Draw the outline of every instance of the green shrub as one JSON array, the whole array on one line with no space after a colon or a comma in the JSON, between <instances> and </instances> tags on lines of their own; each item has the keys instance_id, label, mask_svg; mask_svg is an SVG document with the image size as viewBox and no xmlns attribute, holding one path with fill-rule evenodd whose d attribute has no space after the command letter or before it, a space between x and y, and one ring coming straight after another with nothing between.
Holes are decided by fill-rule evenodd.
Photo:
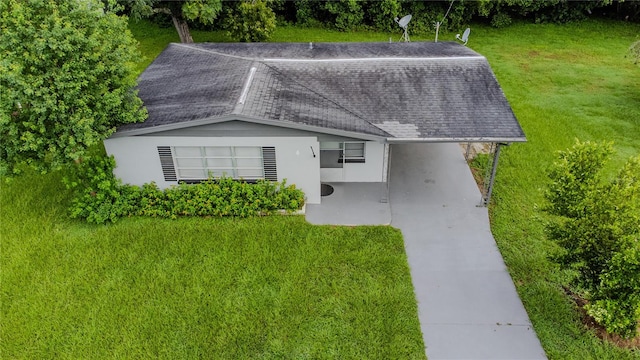
<instances>
[{"instance_id":1,"label":"green shrub","mask_svg":"<svg viewBox=\"0 0 640 360\"><path fill-rule=\"evenodd\" d=\"M636 335L640 313L640 244L637 238L629 240L634 243L621 252L616 253L611 259L608 271L602 273L600 286L592 298L592 303L586 306L587 311L596 321L604 326L609 332L619 334L625 337L632 337Z\"/></svg>"},{"instance_id":2,"label":"green shrub","mask_svg":"<svg viewBox=\"0 0 640 360\"><path fill-rule=\"evenodd\" d=\"M123 185L114 177L112 171L115 166L115 159L93 153L74 164L70 165L69 174L64 180L68 188L74 190L74 195L70 212L71 218L83 218L92 223L114 222L118 218L128 214L133 210L132 195L136 190L129 186Z\"/></svg>"},{"instance_id":3,"label":"green shrub","mask_svg":"<svg viewBox=\"0 0 640 360\"><path fill-rule=\"evenodd\" d=\"M637 324L640 317L640 274L638 242L640 237L640 156L631 158L612 181L603 181L602 169L612 151L610 144L583 143L577 142L571 150L560 153L560 160L555 162L549 174L551 181L546 197L550 204L545 208L549 213L556 216L547 227L548 236L563 249L554 257L563 267L576 271L576 280L592 303L587 307L587 311L610 332L629 337L637 334Z\"/></svg>"},{"instance_id":4,"label":"green shrub","mask_svg":"<svg viewBox=\"0 0 640 360\"><path fill-rule=\"evenodd\" d=\"M161 191L155 183L146 184L141 187L121 184L113 175L115 164L113 157L95 156L83 160L72 168L66 182L68 187L75 190L70 213L72 218L81 218L91 223L115 222L119 217L132 216L169 217L174 218L181 216L232 216L245 217L257 215L267 215L279 210L292 211L300 210L304 203L304 193L293 185L287 185L285 180L281 183L262 180L252 184L227 178L210 179L198 184L180 184Z\"/></svg>"},{"instance_id":5,"label":"green shrub","mask_svg":"<svg viewBox=\"0 0 640 360\"><path fill-rule=\"evenodd\" d=\"M497 28L501 28L509 26L512 22L512 17L508 14L503 12L499 12L492 17L491 24L492 26Z\"/></svg>"},{"instance_id":6,"label":"green shrub","mask_svg":"<svg viewBox=\"0 0 640 360\"><path fill-rule=\"evenodd\" d=\"M380 31L393 32L398 32L399 28L394 19L406 15L401 13L401 0L381 0L379 1L370 1L362 6L367 6L364 15L366 18L365 23L369 24L374 28Z\"/></svg>"},{"instance_id":7,"label":"green shrub","mask_svg":"<svg viewBox=\"0 0 640 360\"><path fill-rule=\"evenodd\" d=\"M559 160L555 162L549 173L551 181L547 189L546 197L549 202L549 206L546 210L552 214L571 218L575 218L584 214L584 201L588 194L594 190L600 180L599 174L613 151L612 143L598 144L587 142L583 143L577 142L570 151L559 152Z\"/></svg>"},{"instance_id":8,"label":"green shrub","mask_svg":"<svg viewBox=\"0 0 640 360\"><path fill-rule=\"evenodd\" d=\"M226 22L226 26L229 36L237 41L246 42L258 42L268 40L272 34L276 27L276 16L270 7L268 7L265 0L256 0L254 1L242 1L236 8L232 8Z\"/></svg>"},{"instance_id":9,"label":"green shrub","mask_svg":"<svg viewBox=\"0 0 640 360\"><path fill-rule=\"evenodd\" d=\"M320 17L327 12L322 8L321 10L321 3L316 1L308 0L295 0L296 13L295 18L298 25L313 27L323 27L324 24L323 21L326 20Z\"/></svg>"},{"instance_id":10,"label":"green shrub","mask_svg":"<svg viewBox=\"0 0 640 360\"><path fill-rule=\"evenodd\" d=\"M336 28L343 31L354 30L363 24L364 13L360 1L354 0L339 0L335 1L327 1L323 4L325 9L330 15Z\"/></svg>"},{"instance_id":11,"label":"green shrub","mask_svg":"<svg viewBox=\"0 0 640 360\"><path fill-rule=\"evenodd\" d=\"M244 217L263 214L270 214L278 210L294 211L300 209L303 204L303 193L294 186L287 186L285 182L279 183L261 180L254 184L234 180L230 178L208 179L200 184L182 184L160 191L155 184L147 184L141 189L140 203L134 215L166 217L191 216L235 216Z\"/></svg>"}]
</instances>

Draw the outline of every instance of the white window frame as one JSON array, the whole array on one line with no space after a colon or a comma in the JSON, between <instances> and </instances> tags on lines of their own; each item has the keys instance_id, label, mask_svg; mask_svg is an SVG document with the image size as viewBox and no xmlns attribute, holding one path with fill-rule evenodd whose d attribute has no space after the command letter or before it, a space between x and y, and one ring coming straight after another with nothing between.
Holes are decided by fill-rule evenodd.
<instances>
[{"instance_id":1,"label":"white window frame","mask_svg":"<svg viewBox=\"0 0 640 360\"><path fill-rule=\"evenodd\" d=\"M178 181L200 181L208 179L213 172L219 173L222 171L223 175L239 180L256 180L265 178L264 169L264 159L262 147L258 146L174 146L172 149L173 160ZM249 148L259 151L260 156L246 156L238 155L238 149ZM186 149L184 148L198 149L200 156L179 156L180 149ZM202 166L181 166L180 159L199 159ZM229 155L207 155L207 149L211 148L228 149ZM238 162L242 162L241 159L248 159L259 160L260 166L238 166ZM209 160L230 160L231 166L229 167L213 166L209 164ZM202 176L184 176L182 171L201 171ZM260 175L242 176L243 171L255 171L259 170ZM214 176L219 177L219 174Z\"/></svg>"},{"instance_id":2,"label":"white window frame","mask_svg":"<svg viewBox=\"0 0 640 360\"><path fill-rule=\"evenodd\" d=\"M341 158L344 163L364 163L366 160L366 141L346 141L342 143L341 142L342 156ZM351 147L351 149L348 148Z\"/></svg>"},{"instance_id":3,"label":"white window frame","mask_svg":"<svg viewBox=\"0 0 640 360\"><path fill-rule=\"evenodd\" d=\"M320 151L340 151L338 162L342 164L347 163L366 163L366 141L345 141L343 142L320 142ZM353 149L356 144L358 148ZM340 165L335 167L341 167Z\"/></svg>"}]
</instances>

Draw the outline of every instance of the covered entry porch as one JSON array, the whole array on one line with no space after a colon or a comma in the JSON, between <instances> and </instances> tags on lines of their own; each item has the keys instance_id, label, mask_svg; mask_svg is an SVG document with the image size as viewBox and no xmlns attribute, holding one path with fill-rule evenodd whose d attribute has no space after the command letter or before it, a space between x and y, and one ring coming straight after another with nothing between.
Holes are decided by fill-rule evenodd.
<instances>
[{"instance_id":1,"label":"covered entry porch","mask_svg":"<svg viewBox=\"0 0 640 360\"><path fill-rule=\"evenodd\" d=\"M387 144L384 160L385 182L345 182L322 179L322 186L329 187L331 193L322 195L320 204L307 204L306 215L308 221L315 224L352 225L388 225L392 222L390 196L393 187L396 191L402 191L395 183L407 177L423 177L425 189L428 193L427 197L435 200L442 191L438 189L433 179L425 176L423 172L438 173L448 178L447 183L454 187L458 179L469 176L474 179L465 160L469 152L467 144L449 143L405 143L403 144ZM489 171L485 176L485 185L483 190L475 189L477 206L487 205L490 199L502 144L495 143L490 146L490 164ZM408 159L416 160L409 166Z\"/></svg>"}]
</instances>

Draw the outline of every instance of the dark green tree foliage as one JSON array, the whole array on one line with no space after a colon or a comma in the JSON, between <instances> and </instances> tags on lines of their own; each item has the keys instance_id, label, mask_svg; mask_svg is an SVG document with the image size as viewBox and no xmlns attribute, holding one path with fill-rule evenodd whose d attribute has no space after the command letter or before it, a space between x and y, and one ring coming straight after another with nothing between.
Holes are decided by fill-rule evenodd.
<instances>
[{"instance_id":1,"label":"dark green tree foliage","mask_svg":"<svg viewBox=\"0 0 640 360\"><path fill-rule=\"evenodd\" d=\"M355 29L363 25L364 12L362 6L363 2L356 0L339 0L335 1L328 1L324 2L324 8L329 15L330 21L338 30L350 30Z\"/></svg>"},{"instance_id":2,"label":"dark green tree foliage","mask_svg":"<svg viewBox=\"0 0 640 360\"><path fill-rule=\"evenodd\" d=\"M619 1L614 4L614 0L584 1L556 0L484 0L472 1L456 0L452 2L447 0L435 1L391 0L339 0L331 1L293 0L293 7L274 6L274 11L282 18L293 20L299 24L313 26L323 25L346 31L361 28L368 28L384 31L397 31L397 25L392 19L409 14L414 15L410 25L411 32L415 34L434 33L434 23L442 21L441 30L460 31L473 19L483 19L498 27L508 26L514 18L538 22L567 22L579 20L598 13L598 10L623 14L629 20L638 22L640 15L637 2L629 1ZM451 11L446 18L443 17L451 5ZM292 7L295 15L290 14Z\"/></svg>"},{"instance_id":3,"label":"dark green tree foliage","mask_svg":"<svg viewBox=\"0 0 640 360\"><path fill-rule=\"evenodd\" d=\"M318 21L318 15L319 11L317 9L319 6L319 2L308 0L295 0L295 22L300 25L305 25L307 26L316 25L313 23Z\"/></svg>"},{"instance_id":4,"label":"dark green tree foliage","mask_svg":"<svg viewBox=\"0 0 640 360\"><path fill-rule=\"evenodd\" d=\"M126 19L104 11L102 3L97 0L5 0L0 3L0 112L0 163L5 170L14 171L19 164L28 163L41 170L57 168L66 163L80 160L89 147L97 144L114 132L117 125L145 120L146 112L135 92L135 63L138 59L137 44L129 32Z\"/></svg>"},{"instance_id":5,"label":"dark green tree foliage","mask_svg":"<svg viewBox=\"0 0 640 360\"><path fill-rule=\"evenodd\" d=\"M587 307L587 311L610 332L629 337L636 334L640 312L640 156L631 158L612 181L603 181L602 170L612 152L610 144L578 143L571 150L560 153L560 158L553 166L549 174L551 181L546 196L549 203L547 211L556 217L548 226L548 234L562 249L555 259L563 266L577 272L576 280L591 302Z\"/></svg>"},{"instance_id":6,"label":"dark green tree foliage","mask_svg":"<svg viewBox=\"0 0 640 360\"><path fill-rule=\"evenodd\" d=\"M276 18L274 12L269 8L264 0L256 0L252 1L242 1L235 7L230 8L226 21L226 27L229 34L234 40L244 42L258 42L268 40L276 27Z\"/></svg>"},{"instance_id":7,"label":"dark green tree foliage","mask_svg":"<svg viewBox=\"0 0 640 360\"><path fill-rule=\"evenodd\" d=\"M557 0L503 0L491 1L485 0L481 2L480 15L493 19L497 17L510 16L515 15L524 18L532 19L536 22L565 22L583 19L594 9L598 7L611 2L610 0L600 1L579 1Z\"/></svg>"},{"instance_id":8,"label":"dark green tree foliage","mask_svg":"<svg viewBox=\"0 0 640 360\"><path fill-rule=\"evenodd\" d=\"M440 30L461 30L472 18L475 13L476 6L475 2L471 3L456 1L452 4L448 1L442 2L431 2L411 1L403 4L403 12L414 15L410 24L410 32L419 33L435 33L435 22L442 22ZM447 15L450 6L452 8Z\"/></svg>"},{"instance_id":9,"label":"dark green tree foliage","mask_svg":"<svg viewBox=\"0 0 640 360\"><path fill-rule=\"evenodd\" d=\"M400 18L406 14L402 13L402 8L400 0L381 0L379 1L368 1L365 7L365 22L371 24L375 24L374 28L383 31L398 31L398 26L394 20L396 17Z\"/></svg>"}]
</instances>

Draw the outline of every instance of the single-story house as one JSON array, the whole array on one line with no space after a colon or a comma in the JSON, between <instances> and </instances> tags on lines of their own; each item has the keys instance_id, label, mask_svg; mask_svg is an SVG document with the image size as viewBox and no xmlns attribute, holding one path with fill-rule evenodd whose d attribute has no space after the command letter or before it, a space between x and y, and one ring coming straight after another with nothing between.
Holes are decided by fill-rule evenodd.
<instances>
[{"instance_id":1,"label":"single-story house","mask_svg":"<svg viewBox=\"0 0 640 360\"><path fill-rule=\"evenodd\" d=\"M212 176L228 176L249 181L263 178L297 184L306 194L308 204L321 203L321 182L387 182L390 146L410 142L490 142L499 144L525 141L525 136L485 57L459 44L450 42L412 42L408 43L218 43L170 44L139 77L139 94L150 115L144 123L122 125L105 143L106 150L117 160L116 175L126 183L139 185L153 181L163 188L182 182L197 182Z\"/></svg>"}]
</instances>

